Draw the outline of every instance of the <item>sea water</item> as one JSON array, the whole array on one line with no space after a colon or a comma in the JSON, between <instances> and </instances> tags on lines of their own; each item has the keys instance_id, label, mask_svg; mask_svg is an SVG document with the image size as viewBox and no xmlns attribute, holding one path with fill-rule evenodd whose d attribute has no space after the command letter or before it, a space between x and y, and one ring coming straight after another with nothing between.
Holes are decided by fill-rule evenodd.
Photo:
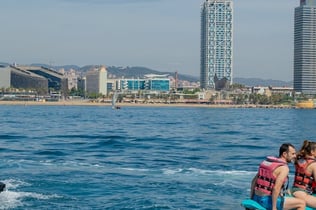
<instances>
[{"instance_id":1,"label":"sea water","mask_svg":"<svg viewBox=\"0 0 316 210\"><path fill-rule=\"evenodd\" d=\"M263 158L268 155L278 155L278 147L285 142L293 143L299 149L304 139L316 140L316 131L315 126L316 110L280 109L242 109L158 107L123 107L117 111L108 106L12 106L1 105L0 110L0 181L7 185L6 191L0 193L0 209L170 209L241 209L240 202L249 195L250 182Z\"/></svg>"}]
</instances>

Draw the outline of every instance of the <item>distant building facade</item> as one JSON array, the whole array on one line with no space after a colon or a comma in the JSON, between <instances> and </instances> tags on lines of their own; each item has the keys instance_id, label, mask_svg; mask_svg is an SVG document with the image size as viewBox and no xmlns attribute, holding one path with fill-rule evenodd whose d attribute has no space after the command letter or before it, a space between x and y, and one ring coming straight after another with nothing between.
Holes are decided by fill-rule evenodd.
<instances>
[{"instance_id":1,"label":"distant building facade","mask_svg":"<svg viewBox=\"0 0 316 210\"><path fill-rule=\"evenodd\" d=\"M150 74L148 75L144 75L144 78L130 79L121 79L119 83L119 88L124 91L137 91L142 90L149 91L168 92L170 91L170 79L166 76L168 75L158 75Z\"/></svg>"},{"instance_id":2,"label":"distant building facade","mask_svg":"<svg viewBox=\"0 0 316 210\"><path fill-rule=\"evenodd\" d=\"M76 71L73 69L68 70L70 71L64 72L64 76L67 78L68 82L68 88L69 90L74 89L78 89L78 79L79 75L77 75Z\"/></svg>"},{"instance_id":3,"label":"distant building facade","mask_svg":"<svg viewBox=\"0 0 316 210\"><path fill-rule=\"evenodd\" d=\"M77 86L78 90L80 90L84 92L86 91L86 78L84 77L78 77L77 82Z\"/></svg>"},{"instance_id":4,"label":"distant building facade","mask_svg":"<svg viewBox=\"0 0 316 210\"><path fill-rule=\"evenodd\" d=\"M107 88L108 92L116 90L118 90L121 88L118 88L119 84L119 80L117 79L109 79L108 77L107 82Z\"/></svg>"},{"instance_id":5,"label":"distant building facade","mask_svg":"<svg viewBox=\"0 0 316 210\"><path fill-rule=\"evenodd\" d=\"M29 90L37 91L40 94L47 94L48 90L48 81L46 78L28 71L19 68L15 66L1 66L0 69L0 88L11 88L9 87L15 88Z\"/></svg>"},{"instance_id":6,"label":"distant building facade","mask_svg":"<svg viewBox=\"0 0 316 210\"><path fill-rule=\"evenodd\" d=\"M85 91L88 93L95 93L105 95L107 95L107 72L105 66L99 66L101 67L97 67L87 72L85 78Z\"/></svg>"},{"instance_id":7,"label":"distant building facade","mask_svg":"<svg viewBox=\"0 0 316 210\"><path fill-rule=\"evenodd\" d=\"M60 95L66 97L68 96L68 81L67 79L63 74L56 71L52 69L44 67L32 66L20 66L20 65L16 67L16 68L41 76L47 79L48 81L48 88L50 92L55 92L53 93L59 92Z\"/></svg>"},{"instance_id":8,"label":"distant building facade","mask_svg":"<svg viewBox=\"0 0 316 210\"><path fill-rule=\"evenodd\" d=\"M232 0L205 0L201 7L201 36L200 69L200 87L206 89L214 89L219 90L224 88L233 82L233 4Z\"/></svg>"},{"instance_id":9,"label":"distant building facade","mask_svg":"<svg viewBox=\"0 0 316 210\"><path fill-rule=\"evenodd\" d=\"M121 79L120 81L120 85L121 89L127 91L125 90L136 91L141 90L145 90L145 81L146 83L145 79L141 79L137 78L138 79Z\"/></svg>"},{"instance_id":10,"label":"distant building facade","mask_svg":"<svg viewBox=\"0 0 316 210\"><path fill-rule=\"evenodd\" d=\"M316 95L316 0L300 0L300 6L295 8L294 33L294 91L309 95Z\"/></svg>"},{"instance_id":11,"label":"distant building facade","mask_svg":"<svg viewBox=\"0 0 316 210\"><path fill-rule=\"evenodd\" d=\"M0 66L0 88L9 88L11 85L11 70L9 66Z\"/></svg>"}]
</instances>

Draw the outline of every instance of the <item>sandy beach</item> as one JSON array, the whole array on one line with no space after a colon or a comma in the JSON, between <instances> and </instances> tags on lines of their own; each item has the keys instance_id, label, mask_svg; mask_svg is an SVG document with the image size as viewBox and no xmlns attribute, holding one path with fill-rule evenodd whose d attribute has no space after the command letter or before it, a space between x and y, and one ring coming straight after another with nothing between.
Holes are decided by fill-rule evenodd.
<instances>
[{"instance_id":1,"label":"sandy beach","mask_svg":"<svg viewBox=\"0 0 316 210\"><path fill-rule=\"evenodd\" d=\"M145 107L194 107L217 108L294 108L293 106L287 105L256 105L252 104L246 105L237 105L215 104L194 104L172 103L173 104L156 103L116 103L117 106L122 107L134 106ZM27 101L0 101L0 105L9 105L30 106L40 105L43 106L111 106L111 103L93 102L85 100L66 100L64 101L49 102Z\"/></svg>"}]
</instances>

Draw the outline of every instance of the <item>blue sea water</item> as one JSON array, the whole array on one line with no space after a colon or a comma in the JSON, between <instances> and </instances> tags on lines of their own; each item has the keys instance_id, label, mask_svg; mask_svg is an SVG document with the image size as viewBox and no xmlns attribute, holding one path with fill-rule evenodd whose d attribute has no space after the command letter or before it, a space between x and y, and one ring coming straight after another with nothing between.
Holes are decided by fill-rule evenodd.
<instances>
[{"instance_id":1,"label":"blue sea water","mask_svg":"<svg viewBox=\"0 0 316 210\"><path fill-rule=\"evenodd\" d=\"M5 192L0 193L0 209L156 209L241 209L240 204L241 200L248 197L250 181L255 174L259 163L267 155L277 155L280 144L286 142L293 143L298 149L304 139L316 140L316 131L315 126L316 110L278 109L222 109L200 108L158 107L124 107L119 110L113 110L108 106L11 106L1 105L0 110L0 181L6 183L7 187Z\"/></svg>"}]
</instances>

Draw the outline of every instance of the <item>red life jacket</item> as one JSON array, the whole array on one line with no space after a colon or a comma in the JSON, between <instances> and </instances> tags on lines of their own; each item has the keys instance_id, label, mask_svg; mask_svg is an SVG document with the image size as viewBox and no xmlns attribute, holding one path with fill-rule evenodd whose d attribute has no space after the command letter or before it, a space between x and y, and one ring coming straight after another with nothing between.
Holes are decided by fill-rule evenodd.
<instances>
[{"instance_id":1,"label":"red life jacket","mask_svg":"<svg viewBox=\"0 0 316 210\"><path fill-rule=\"evenodd\" d=\"M258 171L258 177L255 185L255 189L260 191L265 194L270 195L272 195L272 191L275 184L276 178L273 174L274 170L279 167L282 166L287 166L287 163L281 159L274 157L268 156L260 165ZM284 181L282 188L284 189L284 183L287 182L288 178L287 177Z\"/></svg>"},{"instance_id":2,"label":"red life jacket","mask_svg":"<svg viewBox=\"0 0 316 210\"><path fill-rule=\"evenodd\" d=\"M312 158L305 158L307 159L301 158L303 159L299 159L295 165L295 169L296 169L294 180L293 187L297 187L303 189L307 192L311 194L312 194L316 187L315 184L316 184L312 173L308 171L307 170L308 166L312 163L316 162L316 160Z\"/></svg>"}]
</instances>

